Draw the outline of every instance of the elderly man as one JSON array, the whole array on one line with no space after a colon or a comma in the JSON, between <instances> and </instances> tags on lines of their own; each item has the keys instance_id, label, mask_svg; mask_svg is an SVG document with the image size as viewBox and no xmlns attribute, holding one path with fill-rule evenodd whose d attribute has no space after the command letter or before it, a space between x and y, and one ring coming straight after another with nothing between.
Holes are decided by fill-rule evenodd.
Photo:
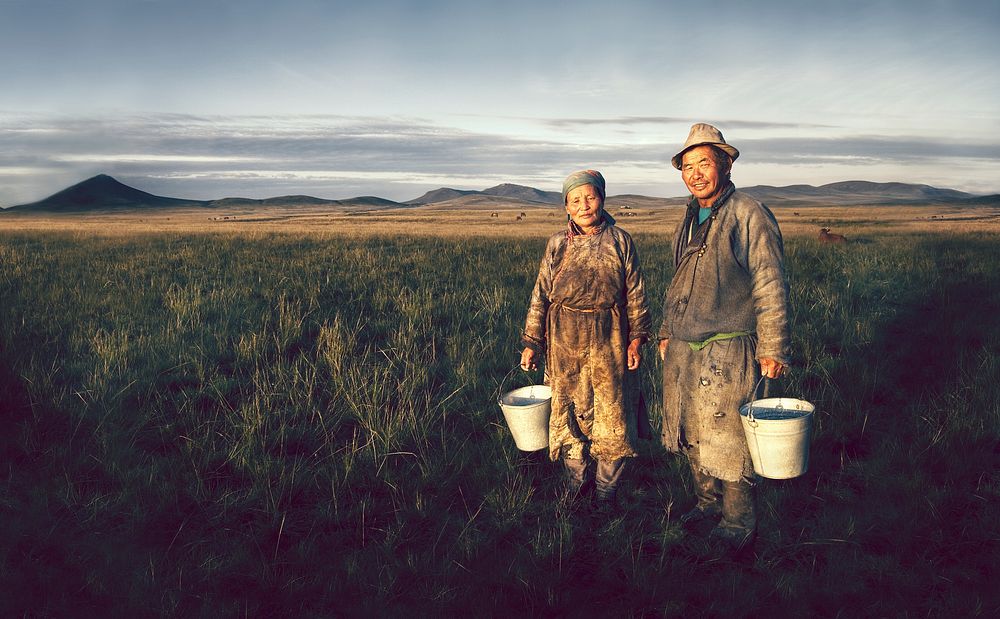
<instances>
[{"instance_id":1,"label":"elderly man","mask_svg":"<svg viewBox=\"0 0 1000 619\"><path fill-rule=\"evenodd\" d=\"M688 529L705 528L718 521L710 536L738 550L754 540L756 527L753 467L739 416L739 406L757 396L761 377L780 378L791 358L788 318L788 293L783 264L783 242L772 211L753 198L736 190L730 178L732 164L739 154L713 125L694 124L681 151L671 159L693 197L675 234L673 247L675 272L665 298L662 324L658 335L660 356L664 361L664 405L662 439L667 450L688 455L697 502L679 521Z\"/></svg>"}]
</instances>

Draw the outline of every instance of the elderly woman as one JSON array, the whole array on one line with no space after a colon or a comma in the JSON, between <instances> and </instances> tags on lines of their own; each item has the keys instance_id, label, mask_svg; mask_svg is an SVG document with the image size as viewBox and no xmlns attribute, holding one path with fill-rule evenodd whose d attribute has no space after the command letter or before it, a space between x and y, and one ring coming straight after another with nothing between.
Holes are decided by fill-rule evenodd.
<instances>
[{"instance_id":1,"label":"elderly woman","mask_svg":"<svg viewBox=\"0 0 1000 619\"><path fill-rule=\"evenodd\" d=\"M625 459L636 455L639 397L637 372L641 359L640 348L651 335L651 321L636 247L627 232L615 226L613 218L604 210L605 180L599 171L585 170L568 175L561 190L568 218L567 229L549 237L530 302L523 336L522 369L536 369L539 358L544 354L547 377L552 390L552 410L549 426L549 458L554 461L561 457L567 477L567 496L572 499L593 487L599 502L613 506Z\"/></svg>"}]
</instances>

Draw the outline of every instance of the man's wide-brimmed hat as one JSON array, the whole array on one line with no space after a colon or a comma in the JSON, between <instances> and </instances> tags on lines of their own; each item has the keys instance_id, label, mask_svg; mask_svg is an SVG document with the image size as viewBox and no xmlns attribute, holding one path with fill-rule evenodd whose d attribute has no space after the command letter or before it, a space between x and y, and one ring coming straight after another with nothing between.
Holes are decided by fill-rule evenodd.
<instances>
[{"instance_id":1,"label":"man's wide-brimmed hat","mask_svg":"<svg viewBox=\"0 0 1000 619\"><path fill-rule=\"evenodd\" d=\"M681 169L681 162L683 154L688 150L697 146L706 145L714 146L729 154L734 161L739 155L739 151L727 143L720 130L710 124L702 123L697 123L692 126L688 137L682 149L671 160L673 166L677 169Z\"/></svg>"}]
</instances>

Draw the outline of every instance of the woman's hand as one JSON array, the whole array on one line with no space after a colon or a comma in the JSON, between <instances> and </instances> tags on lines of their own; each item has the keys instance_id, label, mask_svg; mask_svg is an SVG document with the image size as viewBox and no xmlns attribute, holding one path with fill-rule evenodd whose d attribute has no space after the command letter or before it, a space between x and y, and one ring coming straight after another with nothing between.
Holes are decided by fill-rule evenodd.
<instances>
[{"instance_id":1,"label":"woman's hand","mask_svg":"<svg viewBox=\"0 0 1000 619\"><path fill-rule=\"evenodd\" d=\"M535 350L526 346L522 352L520 366L524 371L537 370L537 354Z\"/></svg>"},{"instance_id":2,"label":"woman's hand","mask_svg":"<svg viewBox=\"0 0 1000 619\"><path fill-rule=\"evenodd\" d=\"M643 338L632 339L627 350L627 364L628 370L635 370L639 368L642 358L640 350L645 341Z\"/></svg>"},{"instance_id":3,"label":"woman's hand","mask_svg":"<svg viewBox=\"0 0 1000 619\"><path fill-rule=\"evenodd\" d=\"M661 339L658 343L659 354L661 361L665 361L665 356L668 349L669 339Z\"/></svg>"}]
</instances>

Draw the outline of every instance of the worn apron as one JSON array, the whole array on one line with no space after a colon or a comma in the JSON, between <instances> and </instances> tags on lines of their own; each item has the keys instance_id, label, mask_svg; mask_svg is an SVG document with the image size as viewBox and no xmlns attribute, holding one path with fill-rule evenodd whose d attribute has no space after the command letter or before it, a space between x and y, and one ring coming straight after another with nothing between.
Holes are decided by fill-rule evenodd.
<instances>
[{"instance_id":1,"label":"worn apron","mask_svg":"<svg viewBox=\"0 0 1000 619\"><path fill-rule=\"evenodd\" d=\"M756 357L756 336L742 336L713 342L696 352L685 342L673 339L669 343L663 366L664 402L662 437L664 447L671 452L685 453L695 468L705 474L728 481L753 478L753 467L739 413L740 406L756 397L755 388L758 384L759 366Z\"/></svg>"},{"instance_id":2,"label":"worn apron","mask_svg":"<svg viewBox=\"0 0 1000 619\"><path fill-rule=\"evenodd\" d=\"M635 455L636 429L637 372L627 371L627 349L629 342L629 326L624 300L621 257L614 251L609 251L605 231L596 235L578 236L571 239L552 280L551 301L546 318L547 347L546 362L552 393L549 440L550 458L555 461L566 447L565 457L582 458L586 448L595 460L610 461Z\"/></svg>"}]
</instances>

